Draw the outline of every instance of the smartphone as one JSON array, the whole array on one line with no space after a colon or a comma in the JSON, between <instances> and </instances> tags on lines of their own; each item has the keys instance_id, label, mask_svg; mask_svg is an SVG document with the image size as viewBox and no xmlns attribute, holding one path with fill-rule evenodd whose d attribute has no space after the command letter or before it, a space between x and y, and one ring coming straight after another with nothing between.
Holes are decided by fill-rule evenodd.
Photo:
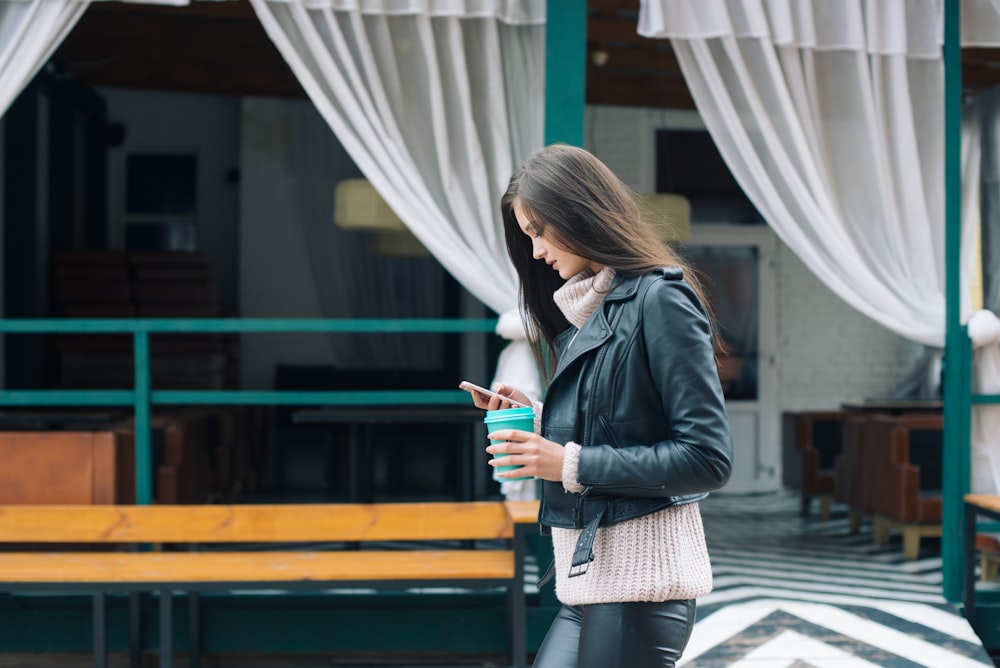
<instances>
[{"instance_id":1,"label":"smartphone","mask_svg":"<svg viewBox=\"0 0 1000 668\"><path fill-rule=\"evenodd\" d=\"M505 396L483 387L479 386L467 381L461 381L459 385L460 389L470 392L477 392L489 396L495 397L508 402L513 406L530 408L531 406L528 405Z\"/></svg>"}]
</instances>

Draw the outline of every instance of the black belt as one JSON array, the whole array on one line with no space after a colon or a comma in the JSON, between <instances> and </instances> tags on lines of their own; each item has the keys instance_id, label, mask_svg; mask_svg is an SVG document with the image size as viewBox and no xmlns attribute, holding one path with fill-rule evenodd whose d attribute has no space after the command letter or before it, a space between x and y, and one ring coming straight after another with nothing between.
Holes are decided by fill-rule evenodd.
<instances>
[{"instance_id":1,"label":"black belt","mask_svg":"<svg viewBox=\"0 0 1000 668\"><path fill-rule=\"evenodd\" d=\"M589 565L594 559L593 546L597 530L607 511L607 507L592 518L583 528L577 542L575 550L573 554L569 573L569 577L573 577L581 575L587 572Z\"/></svg>"}]
</instances>

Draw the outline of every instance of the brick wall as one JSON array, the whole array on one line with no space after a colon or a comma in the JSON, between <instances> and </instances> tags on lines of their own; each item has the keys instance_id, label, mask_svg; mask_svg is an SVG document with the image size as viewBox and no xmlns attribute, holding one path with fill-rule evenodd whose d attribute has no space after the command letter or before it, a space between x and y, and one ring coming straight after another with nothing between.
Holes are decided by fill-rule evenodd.
<instances>
[{"instance_id":1,"label":"brick wall","mask_svg":"<svg viewBox=\"0 0 1000 668\"><path fill-rule=\"evenodd\" d=\"M818 280L786 245L780 244L777 256L778 286L778 368L781 410L792 410L833 407L842 402L867 397L885 396L910 370L921 354L921 346L899 336L852 308Z\"/></svg>"}]
</instances>

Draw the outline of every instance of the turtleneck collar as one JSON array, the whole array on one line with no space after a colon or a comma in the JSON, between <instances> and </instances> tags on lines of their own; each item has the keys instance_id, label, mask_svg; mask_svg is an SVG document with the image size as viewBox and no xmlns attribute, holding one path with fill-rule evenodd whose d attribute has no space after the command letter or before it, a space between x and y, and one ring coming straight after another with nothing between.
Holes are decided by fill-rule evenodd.
<instances>
[{"instance_id":1,"label":"turtleneck collar","mask_svg":"<svg viewBox=\"0 0 1000 668\"><path fill-rule=\"evenodd\" d=\"M605 267L596 274L582 272L568 279L565 284L553 293L553 299L569 322L579 329L601 303L611 288L615 275L614 270L609 267Z\"/></svg>"}]
</instances>

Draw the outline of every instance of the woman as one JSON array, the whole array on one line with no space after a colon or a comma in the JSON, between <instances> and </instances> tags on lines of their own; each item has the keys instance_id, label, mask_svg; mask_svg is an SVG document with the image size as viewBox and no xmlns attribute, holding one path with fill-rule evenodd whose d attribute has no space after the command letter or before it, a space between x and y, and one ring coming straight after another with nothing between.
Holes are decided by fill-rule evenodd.
<instances>
[{"instance_id":1,"label":"woman","mask_svg":"<svg viewBox=\"0 0 1000 668\"><path fill-rule=\"evenodd\" d=\"M499 478L532 475L542 480L539 522L552 535L557 598L563 603L536 657L534 668L645 668L674 666L688 641L695 617L695 598L710 591L713 580L697 501L729 480L732 462L731 435L714 357L712 323L695 275L643 219L632 193L599 159L579 148L555 144L536 153L513 175L501 203L508 252L519 276L522 317L548 384L544 406L535 401L537 433L497 429L489 438L502 441L486 448L492 455L506 455L501 464L524 466ZM476 406L492 410L509 407L508 401L473 393ZM498 393L521 402L532 401L515 387L497 385Z\"/></svg>"}]
</instances>

